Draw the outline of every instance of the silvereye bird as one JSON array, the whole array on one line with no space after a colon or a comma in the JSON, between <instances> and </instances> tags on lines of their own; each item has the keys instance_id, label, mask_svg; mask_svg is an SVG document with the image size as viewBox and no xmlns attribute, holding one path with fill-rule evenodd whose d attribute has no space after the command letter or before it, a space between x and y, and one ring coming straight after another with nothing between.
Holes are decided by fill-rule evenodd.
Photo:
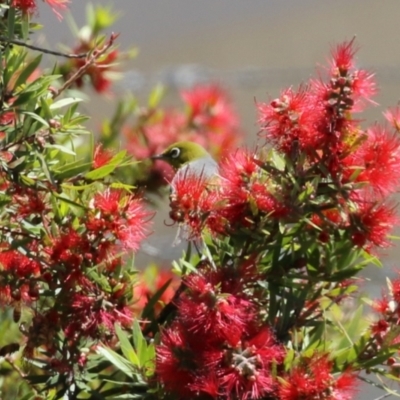
<instances>
[{"instance_id":1,"label":"silvereye bird","mask_svg":"<svg viewBox=\"0 0 400 400\"><path fill-rule=\"evenodd\" d=\"M200 145L196 143L187 141L181 141L173 144L168 147L160 154L152 157L152 159L160 159L167 162L177 171L171 183L172 189L174 186L174 181L179 177L181 177L188 172L201 175L205 178L208 179L218 174L218 165L209 153Z\"/></svg>"},{"instance_id":2,"label":"silvereye bird","mask_svg":"<svg viewBox=\"0 0 400 400\"><path fill-rule=\"evenodd\" d=\"M168 146L161 154L150 157L154 160L160 159L165 161L171 165L177 172L171 182L171 196L174 196L175 188L174 183L181 179L185 179L185 175L192 174L200 176L208 182L213 183L214 179L218 177L218 164L206 150L200 145L196 143L187 141L180 141ZM178 230L177 236L174 241L174 245L178 244L183 239L187 240L188 233L186 231L185 226L180 226ZM201 246L201 240L194 240L193 242L198 250ZM149 254L150 246L147 246L147 251ZM168 252L163 251L164 255Z\"/></svg>"}]
</instances>

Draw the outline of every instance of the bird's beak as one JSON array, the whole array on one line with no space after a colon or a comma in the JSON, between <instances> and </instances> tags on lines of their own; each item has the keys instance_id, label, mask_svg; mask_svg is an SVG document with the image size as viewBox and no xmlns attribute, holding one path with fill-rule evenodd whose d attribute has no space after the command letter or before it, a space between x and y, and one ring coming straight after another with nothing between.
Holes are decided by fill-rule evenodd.
<instances>
[{"instance_id":1,"label":"bird's beak","mask_svg":"<svg viewBox=\"0 0 400 400\"><path fill-rule=\"evenodd\" d=\"M159 155L154 155L149 158L152 160L156 160L163 159L164 157L164 155L162 154L157 154Z\"/></svg>"}]
</instances>

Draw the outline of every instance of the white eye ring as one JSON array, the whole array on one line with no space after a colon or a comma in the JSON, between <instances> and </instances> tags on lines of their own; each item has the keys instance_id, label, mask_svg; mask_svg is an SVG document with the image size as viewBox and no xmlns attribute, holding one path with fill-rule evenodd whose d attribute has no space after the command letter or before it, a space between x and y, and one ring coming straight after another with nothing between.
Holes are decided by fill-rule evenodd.
<instances>
[{"instance_id":1,"label":"white eye ring","mask_svg":"<svg viewBox=\"0 0 400 400\"><path fill-rule=\"evenodd\" d=\"M180 153L181 152L179 148L175 147L170 150L169 154L171 158L175 159L179 157Z\"/></svg>"}]
</instances>

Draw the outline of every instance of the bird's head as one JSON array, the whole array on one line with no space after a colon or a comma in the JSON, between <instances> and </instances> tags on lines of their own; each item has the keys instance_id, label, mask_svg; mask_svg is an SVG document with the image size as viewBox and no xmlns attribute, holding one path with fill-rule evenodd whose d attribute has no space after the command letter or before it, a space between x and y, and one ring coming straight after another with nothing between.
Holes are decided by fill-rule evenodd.
<instances>
[{"instance_id":1,"label":"bird's head","mask_svg":"<svg viewBox=\"0 0 400 400\"><path fill-rule=\"evenodd\" d=\"M196 143L187 141L181 141L173 144L167 147L161 154L150 157L153 159L159 159L163 160L167 162L176 169L180 168L186 164L199 159L206 157L210 157L209 153L200 145Z\"/></svg>"}]
</instances>

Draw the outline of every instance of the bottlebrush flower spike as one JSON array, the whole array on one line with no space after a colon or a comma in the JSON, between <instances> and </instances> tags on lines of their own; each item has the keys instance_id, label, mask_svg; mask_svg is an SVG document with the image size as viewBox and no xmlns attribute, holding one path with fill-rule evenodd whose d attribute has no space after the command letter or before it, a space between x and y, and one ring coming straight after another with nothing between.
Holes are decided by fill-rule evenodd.
<instances>
[{"instance_id":1,"label":"bottlebrush flower spike","mask_svg":"<svg viewBox=\"0 0 400 400\"><path fill-rule=\"evenodd\" d=\"M92 165L94 169L96 169L101 167L105 165L112 159L114 155L112 151L108 149L104 149L102 145L103 144L97 144L94 151Z\"/></svg>"},{"instance_id":2,"label":"bottlebrush flower spike","mask_svg":"<svg viewBox=\"0 0 400 400\"><path fill-rule=\"evenodd\" d=\"M55 14L59 20L62 20L63 16L62 15L58 10L58 9L64 11L67 9L68 5L70 2L70 0L42 0L50 6Z\"/></svg>"},{"instance_id":3,"label":"bottlebrush flower spike","mask_svg":"<svg viewBox=\"0 0 400 400\"><path fill-rule=\"evenodd\" d=\"M191 275L185 281L188 290L180 300L178 304L180 315L180 319L185 328L193 334L203 337L207 334L210 338L210 342L214 340L218 342L224 340L231 344L236 344L240 338L247 325L254 317L254 312L252 304L242 298L232 295L220 292L220 284L214 285L210 282L208 282L205 276L195 275Z\"/></svg>"},{"instance_id":4,"label":"bottlebrush flower spike","mask_svg":"<svg viewBox=\"0 0 400 400\"><path fill-rule=\"evenodd\" d=\"M272 190L273 186L265 172L259 166L260 163L256 154L243 149L240 149L225 158L221 163L220 168L221 183L217 195L219 200L215 203L220 205L212 212L208 222L211 231L219 231L213 227L214 222L217 227L222 225L221 221L225 221L225 234L233 230L238 226L247 227L251 225L264 216L277 217L275 218L283 217L288 214L289 210L287 206L276 198ZM219 225L216 216L220 216Z\"/></svg>"},{"instance_id":5,"label":"bottlebrush flower spike","mask_svg":"<svg viewBox=\"0 0 400 400\"><path fill-rule=\"evenodd\" d=\"M355 177L355 182L364 182L368 188L371 187L378 195L385 196L395 192L398 188L400 181L400 139L396 133L392 133L383 127L376 125L367 130L366 138L344 161L347 166L346 174L351 176L357 167L362 171Z\"/></svg>"},{"instance_id":6,"label":"bottlebrush flower spike","mask_svg":"<svg viewBox=\"0 0 400 400\"><path fill-rule=\"evenodd\" d=\"M231 128L236 128L238 124L237 116L228 100L226 93L222 89L215 85L210 85L200 86L200 85L188 90L181 91L181 96L189 108L189 118L192 124L203 129L212 130L227 130Z\"/></svg>"},{"instance_id":7,"label":"bottlebrush flower spike","mask_svg":"<svg viewBox=\"0 0 400 400\"><path fill-rule=\"evenodd\" d=\"M327 355L320 355L316 354L310 358L303 359L299 365L292 367L290 372L281 383L279 389L279 400L286 400L319 399L334 400L351 400L357 390L356 385L356 375L349 372L345 372L336 379L332 373L332 362L330 362Z\"/></svg>"},{"instance_id":8,"label":"bottlebrush flower spike","mask_svg":"<svg viewBox=\"0 0 400 400\"><path fill-rule=\"evenodd\" d=\"M353 69L355 65L354 61L354 57L358 49L354 46L354 38L353 40L344 42L335 47L331 52L332 58L330 61L330 71L331 75L343 76L347 74L349 70Z\"/></svg>"},{"instance_id":9,"label":"bottlebrush flower spike","mask_svg":"<svg viewBox=\"0 0 400 400\"><path fill-rule=\"evenodd\" d=\"M40 264L15 250L6 250L4 251L0 251L0 266L2 271L6 271L15 276L21 278L28 279L35 276L38 276L41 270Z\"/></svg>"},{"instance_id":10,"label":"bottlebrush flower spike","mask_svg":"<svg viewBox=\"0 0 400 400\"><path fill-rule=\"evenodd\" d=\"M218 369L218 374L220 383L224 398L228 399L237 398L242 400L266 397L275 390L275 384L272 374L272 365L281 363L284 358L285 352L282 346L277 343L271 331L268 327L262 327L256 335L246 340L242 340L230 349L225 350L224 362Z\"/></svg>"},{"instance_id":11,"label":"bottlebrush flower spike","mask_svg":"<svg viewBox=\"0 0 400 400\"><path fill-rule=\"evenodd\" d=\"M398 132L400 131L400 106L397 106L397 107L390 109L385 112L384 111L384 116L386 119L394 129Z\"/></svg>"},{"instance_id":12,"label":"bottlebrush flower spike","mask_svg":"<svg viewBox=\"0 0 400 400\"><path fill-rule=\"evenodd\" d=\"M66 333L71 339L77 335L82 335L94 338L101 338L114 331L115 324L119 323L123 326L129 326L132 322L133 315L131 311L123 305L116 306L112 300L106 297L100 300L94 296L89 290L86 294L86 292L74 293L71 297L67 313L69 317L64 322L64 329ZM93 292L96 289L92 288Z\"/></svg>"},{"instance_id":13,"label":"bottlebrush flower spike","mask_svg":"<svg viewBox=\"0 0 400 400\"><path fill-rule=\"evenodd\" d=\"M157 348L156 357L156 374L167 391L178 394L183 398L190 398L192 394L191 385L195 383L196 378L199 374L199 367L203 360L191 349L190 345L185 336L185 331L179 323L174 323L172 327L161 332L160 344Z\"/></svg>"},{"instance_id":14,"label":"bottlebrush flower spike","mask_svg":"<svg viewBox=\"0 0 400 400\"><path fill-rule=\"evenodd\" d=\"M93 201L93 207L95 214L89 219L88 224L89 229L100 229L107 232L119 241L124 248L136 251L139 247L142 240L148 235L151 213L145 209L144 204L141 198L130 195L126 195L122 190L112 189L107 189L106 191L95 195ZM101 212L96 214L96 210Z\"/></svg>"},{"instance_id":15,"label":"bottlebrush flower spike","mask_svg":"<svg viewBox=\"0 0 400 400\"><path fill-rule=\"evenodd\" d=\"M297 92L291 88L287 89L282 92L280 97L267 104L263 103L258 104L259 122L261 126L263 136L275 146L280 151L289 155L295 151L304 150L316 146L320 140L320 134L316 129L316 121L319 113L322 112L322 107L316 102L313 94L308 86L302 86Z\"/></svg>"},{"instance_id":16,"label":"bottlebrush flower spike","mask_svg":"<svg viewBox=\"0 0 400 400\"><path fill-rule=\"evenodd\" d=\"M390 243L388 240L387 236L394 226L399 220L394 206L372 201L368 201L368 199L362 197L355 201L358 206L358 210L350 214L351 228L352 232L352 241L356 246L363 247L369 252L374 246L379 247L388 247Z\"/></svg>"},{"instance_id":17,"label":"bottlebrush flower spike","mask_svg":"<svg viewBox=\"0 0 400 400\"><path fill-rule=\"evenodd\" d=\"M170 196L170 205L171 209L169 214L171 219L184 227L188 235L188 239L199 237L204 226L209 210L207 201L209 180L201 174L191 172L189 168L184 174L178 174L172 184L172 192Z\"/></svg>"},{"instance_id":18,"label":"bottlebrush flower spike","mask_svg":"<svg viewBox=\"0 0 400 400\"><path fill-rule=\"evenodd\" d=\"M24 13L32 14L33 13L36 11L37 5L35 0L12 0L12 1L11 5L16 8L20 10Z\"/></svg>"},{"instance_id":19,"label":"bottlebrush flower spike","mask_svg":"<svg viewBox=\"0 0 400 400\"><path fill-rule=\"evenodd\" d=\"M347 104L353 112L362 110L366 102L372 102L371 98L377 93L376 85L374 79L374 74L362 69L355 68L355 54L358 50L354 44L354 40L339 44L332 52L332 56L330 72L332 89L336 89L337 99L341 101L343 105ZM332 101L335 92L332 90ZM341 105L337 103L339 109Z\"/></svg>"}]
</instances>

